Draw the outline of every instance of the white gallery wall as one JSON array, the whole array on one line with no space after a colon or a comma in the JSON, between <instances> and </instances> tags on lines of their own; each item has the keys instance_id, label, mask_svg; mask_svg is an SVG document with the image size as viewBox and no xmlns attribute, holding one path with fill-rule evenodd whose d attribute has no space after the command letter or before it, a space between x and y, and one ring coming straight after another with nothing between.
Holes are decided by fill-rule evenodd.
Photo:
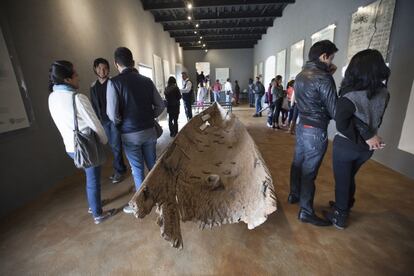
<instances>
[{"instance_id":1,"label":"white gallery wall","mask_svg":"<svg viewBox=\"0 0 414 276\"><path fill-rule=\"evenodd\" d=\"M286 76L290 76L290 46L301 40L305 40L304 47L304 62L306 62L308 53L311 46L311 35L332 24L336 24L334 42L339 49L333 62L339 67L334 76L338 88L341 80L341 68L346 65L348 49L348 41L350 30L352 14L357 11L359 7L368 5L374 2L373 0L356 0L352 1L334 0L296 0L295 4L288 5L284 11L282 18L277 18L274 22L274 26L268 29L266 33L254 48L254 65L262 63L270 56L276 55L280 50L287 49L286 60ZM413 79L414 51L413 53L414 38L412 34L414 1L410 0L397 0L394 13L394 17L389 44L388 59L392 73L389 82L389 89L392 96L380 130L379 135L383 137L387 145L385 149L376 152L373 158L383 164L414 179L414 155L406 151L399 149L399 143L407 111ZM335 132L335 125L331 124L329 130L331 139ZM408 124L414 124L414 118L410 118Z\"/></svg>"},{"instance_id":2,"label":"white gallery wall","mask_svg":"<svg viewBox=\"0 0 414 276\"><path fill-rule=\"evenodd\" d=\"M153 55L160 57L169 68L164 71L174 74L177 63L183 64L182 50L169 34L163 31L162 25L155 23L151 13L143 10L141 2L137 0L124 0L120 1L104 0L29 0L22 1L6 0L0 2L0 20L2 29L7 29L9 37L13 42L30 98L34 116L31 127L0 136L0 168L1 172L0 199L0 217L49 189L65 177L76 172L73 163L66 154L62 140L49 114L47 103L48 95L48 72L50 64L55 60L65 59L73 62L79 74L81 82L80 92L88 94L90 85L95 78L92 68L93 60L98 57L107 58L111 65L111 75L117 74L113 65L113 53L118 46L125 46L131 49L138 68L138 63L146 65L153 69Z\"/></svg>"}]
</instances>

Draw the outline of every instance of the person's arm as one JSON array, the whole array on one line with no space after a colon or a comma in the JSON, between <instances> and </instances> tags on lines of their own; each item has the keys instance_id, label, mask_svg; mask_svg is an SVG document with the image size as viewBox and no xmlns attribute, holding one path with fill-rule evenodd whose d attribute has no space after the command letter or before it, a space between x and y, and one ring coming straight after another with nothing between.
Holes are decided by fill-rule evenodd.
<instances>
[{"instance_id":1,"label":"person's arm","mask_svg":"<svg viewBox=\"0 0 414 276\"><path fill-rule=\"evenodd\" d=\"M336 107L337 101L337 92L335 84L333 78L329 75L326 79L320 80L320 84L319 88L322 102L324 105L331 119L335 118Z\"/></svg>"},{"instance_id":2,"label":"person's arm","mask_svg":"<svg viewBox=\"0 0 414 276\"><path fill-rule=\"evenodd\" d=\"M90 89L90 99L93 109L95 112L98 118L101 119L99 109L97 96L94 90L94 86L91 86Z\"/></svg>"},{"instance_id":3,"label":"person's arm","mask_svg":"<svg viewBox=\"0 0 414 276\"><path fill-rule=\"evenodd\" d=\"M110 120L116 125L118 125L122 123L122 118L120 114L119 105L119 97L115 87L111 80L108 80L107 89L107 106L106 108L107 114Z\"/></svg>"},{"instance_id":4,"label":"person's arm","mask_svg":"<svg viewBox=\"0 0 414 276\"><path fill-rule=\"evenodd\" d=\"M108 141L107 137L101 123L97 117L89 100L85 95L81 94L77 94L76 98L75 96L77 110L82 118L87 124L98 136L101 143L106 144Z\"/></svg>"},{"instance_id":5,"label":"person's arm","mask_svg":"<svg viewBox=\"0 0 414 276\"><path fill-rule=\"evenodd\" d=\"M158 117L163 111L165 108L164 102L163 101L154 84L153 86L153 99L152 103L154 112L154 118Z\"/></svg>"},{"instance_id":6,"label":"person's arm","mask_svg":"<svg viewBox=\"0 0 414 276\"><path fill-rule=\"evenodd\" d=\"M191 81L188 80L188 82L187 80L184 88L180 90L182 94L183 93L188 93L190 92L192 88L192 84Z\"/></svg>"}]
</instances>

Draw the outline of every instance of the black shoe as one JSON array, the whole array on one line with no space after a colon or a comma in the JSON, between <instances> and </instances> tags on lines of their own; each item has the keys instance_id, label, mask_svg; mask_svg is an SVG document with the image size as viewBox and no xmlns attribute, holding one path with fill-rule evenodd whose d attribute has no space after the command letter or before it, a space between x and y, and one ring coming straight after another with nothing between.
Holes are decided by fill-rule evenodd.
<instances>
[{"instance_id":1,"label":"black shoe","mask_svg":"<svg viewBox=\"0 0 414 276\"><path fill-rule=\"evenodd\" d=\"M259 117L259 115L258 114L254 114L253 117Z\"/></svg>"},{"instance_id":2,"label":"black shoe","mask_svg":"<svg viewBox=\"0 0 414 276\"><path fill-rule=\"evenodd\" d=\"M288 202L291 204L294 204L299 202L299 197L293 194L289 194L288 198Z\"/></svg>"},{"instance_id":3,"label":"black shoe","mask_svg":"<svg viewBox=\"0 0 414 276\"><path fill-rule=\"evenodd\" d=\"M330 221L335 227L342 230L346 228L346 223L348 216L349 215L345 212L338 210L337 208L333 207L333 210L328 211L324 211L323 213L326 219Z\"/></svg>"},{"instance_id":4,"label":"black shoe","mask_svg":"<svg viewBox=\"0 0 414 276\"><path fill-rule=\"evenodd\" d=\"M308 223L312 224L316 226L329 226L333 224L329 221L318 217L315 213L311 214L308 213L301 209L298 215L298 218L301 222Z\"/></svg>"},{"instance_id":5,"label":"black shoe","mask_svg":"<svg viewBox=\"0 0 414 276\"><path fill-rule=\"evenodd\" d=\"M120 182L123 181L124 178L123 175L116 173L114 174L110 177L110 178L112 182L112 184L115 184Z\"/></svg>"}]
</instances>

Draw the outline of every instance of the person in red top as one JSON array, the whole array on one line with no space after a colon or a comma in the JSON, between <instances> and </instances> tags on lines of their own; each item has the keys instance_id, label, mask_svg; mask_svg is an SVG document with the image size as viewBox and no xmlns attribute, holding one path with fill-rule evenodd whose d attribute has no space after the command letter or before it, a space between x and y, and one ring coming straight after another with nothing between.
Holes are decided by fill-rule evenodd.
<instances>
[{"instance_id":1,"label":"person in red top","mask_svg":"<svg viewBox=\"0 0 414 276\"><path fill-rule=\"evenodd\" d=\"M220 93L222 89L222 85L221 85L219 80L217 79L214 85L213 86L213 90L214 100L215 102L219 102L220 97Z\"/></svg>"}]
</instances>

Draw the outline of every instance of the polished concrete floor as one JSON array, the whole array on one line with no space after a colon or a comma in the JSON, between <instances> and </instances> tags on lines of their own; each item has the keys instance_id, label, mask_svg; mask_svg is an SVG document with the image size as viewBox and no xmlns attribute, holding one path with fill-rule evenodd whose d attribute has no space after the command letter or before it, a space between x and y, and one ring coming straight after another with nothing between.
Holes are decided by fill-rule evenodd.
<instances>
[{"instance_id":1,"label":"polished concrete floor","mask_svg":"<svg viewBox=\"0 0 414 276\"><path fill-rule=\"evenodd\" d=\"M170 247L160 236L154 213L142 220L120 212L100 225L94 225L88 213L84 190L84 175L80 172L63 180L56 188L0 222L0 275L209 275L414 275L414 181L403 176L373 161L369 161L361 170L357 178L357 201L352 213L349 227L342 231L332 227L320 228L298 222L297 217L298 206L286 203L289 180L289 169L294 147L294 137L282 131L275 131L265 127L265 118L252 118L252 109L245 107L235 108L234 113L241 119L256 142L274 178L278 199L278 210L260 227L249 231L244 223L223 226L201 231L192 223L181 224L185 248L180 251ZM132 180L130 174L124 182L114 185L110 184L108 178L112 170L108 163L103 172L103 198L113 199L105 208L121 208L131 197ZM315 208L319 213L334 196L330 148L318 175ZM159 150L166 146L170 140L167 130L160 144Z\"/></svg>"}]
</instances>

